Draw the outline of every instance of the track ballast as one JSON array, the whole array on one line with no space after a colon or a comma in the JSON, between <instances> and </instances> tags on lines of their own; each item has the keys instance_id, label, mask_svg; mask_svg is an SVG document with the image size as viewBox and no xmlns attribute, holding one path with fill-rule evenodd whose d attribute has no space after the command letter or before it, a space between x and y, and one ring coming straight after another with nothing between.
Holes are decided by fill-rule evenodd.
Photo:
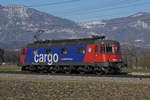
<instances>
[{"instance_id":1,"label":"track ballast","mask_svg":"<svg viewBox=\"0 0 150 100\"><path fill-rule=\"evenodd\" d=\"M146 78L150 78L150 75L131 75L127 73L122 73L111 75L112 74L104 75L97 75L89 73L87 74L76 74L78 73L70 74L58 73L52 74L54 73L44 73L30 72L16 71L0 71L0 74L17 74L32 75L47 75L58 76L62 75L60 76L76 76L91 77L114 77L129 78L141 78L139 79Z\"/></svg>"}]
</instances>

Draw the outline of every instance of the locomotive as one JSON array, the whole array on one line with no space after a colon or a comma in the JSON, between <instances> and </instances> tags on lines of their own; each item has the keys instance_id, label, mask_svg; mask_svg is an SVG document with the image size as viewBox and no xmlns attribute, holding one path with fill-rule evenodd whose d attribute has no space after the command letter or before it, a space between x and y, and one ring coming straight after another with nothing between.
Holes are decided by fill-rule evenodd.
<instances>
[{"instance_id":1,"label":"locomotive","mask_svg":"<svg viewBox=\"0 0 150 100\"><path fill-rule=\"evenodd\" d=\"M118 41L110 40L105 40L105 36L94 36L91 38L72 39L58 40L53 40L37 41L33 43L29 44L26 45L21 48L21 52L20 63L22 67L22 71L41 72L47 72L52 73L63 72L67 74L74 72L85 73L91 72L99 75L100 74L106 74L120 72L120 68L122 67L122 57L120 49L120 45Z\"/></svg>"}]
</instances>

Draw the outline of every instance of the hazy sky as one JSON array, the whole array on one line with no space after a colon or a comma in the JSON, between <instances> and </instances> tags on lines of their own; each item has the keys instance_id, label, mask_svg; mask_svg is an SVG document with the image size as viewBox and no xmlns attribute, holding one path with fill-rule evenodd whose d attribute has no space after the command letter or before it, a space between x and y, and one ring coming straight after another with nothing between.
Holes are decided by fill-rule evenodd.
<instances>
[{"instance_id":1,"label":"hazy sky","mask_svg":"<svg viewBox=\"0 0 150 100\"><path fill-rule=\"evenodd\" d=\"M46 12L53 15L64 18L70 19L79 23L81 22L85 22L98 20L102 20L120 17L127 16L140 12L150 12L150 0L0 0L0 4L4 6L15 4L18 5L23 5L31 7L29 8L34 8L43 12Z\"/></svg>"}]
</instances>

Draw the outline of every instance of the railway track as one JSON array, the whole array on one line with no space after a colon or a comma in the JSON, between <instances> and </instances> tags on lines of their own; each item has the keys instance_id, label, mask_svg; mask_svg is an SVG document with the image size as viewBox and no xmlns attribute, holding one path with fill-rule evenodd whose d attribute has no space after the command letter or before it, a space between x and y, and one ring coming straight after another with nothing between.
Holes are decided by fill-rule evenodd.
<instances>
[{"instance_id":1,"label":"railway track","mask_svg":"<svg viewBox=\"0 0 150 100\"><path fill-rule=\"evenodd\" d=\"M30 72L15 71L0 71L0 74L16 74L31 75L47 75L58 76L62 75L60 76L76 76L91 77L113 77L128 78L141 78L139 79L146 78L150 78L150 75L132 75L125 73L123 73L112 75L107 74L109 75L102 75L88 74L75 74L77 73L73 74L69 74L59 73L54 74L50 73L44 73Z\"/></svg>"}]
</instances>

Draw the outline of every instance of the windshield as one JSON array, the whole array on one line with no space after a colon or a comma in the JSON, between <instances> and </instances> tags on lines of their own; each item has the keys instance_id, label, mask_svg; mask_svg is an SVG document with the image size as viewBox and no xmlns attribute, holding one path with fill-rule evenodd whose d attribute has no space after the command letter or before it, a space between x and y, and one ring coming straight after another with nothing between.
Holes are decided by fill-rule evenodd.
<instances>
[{"instance_id":1,"label":"windshield","mask_svg":"<svg viewBox=\"0 0 150 100\"><path fill-rule=\"evenodd\" d=\"M107 44L105 45L101 45L101 53L113 53L113 46L111 44Z\"/></svg>"},{"instance_id":2,"label":"windshield","mask_svg":"<svg viewBox=\"0 0 150 100\"><path fill-rule=\"evenodd\" d=\"M120 45L118 44L117 43L115 47L116 49L116 53L120 53Z\"/></svg>"}]
</instances>

